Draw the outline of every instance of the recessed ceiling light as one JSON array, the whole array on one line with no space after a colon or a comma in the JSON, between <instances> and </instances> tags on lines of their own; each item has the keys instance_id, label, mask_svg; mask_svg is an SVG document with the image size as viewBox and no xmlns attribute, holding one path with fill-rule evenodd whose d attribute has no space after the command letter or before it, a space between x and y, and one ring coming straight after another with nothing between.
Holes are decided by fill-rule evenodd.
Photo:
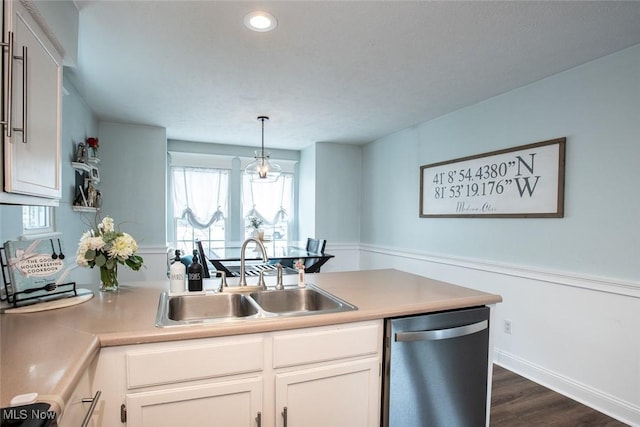
<instances>
[{"instance_id":1,"label":"recessed ceiling light","mask_svg":"<svg viewBox=\"0 0 640 427\"><path fill-rule=\"evenodd\" d=\"M244 25L251 30L259 32L267 32L272 30L276 28L277 24L277 20L274 16L267 12L261 11L255 11L247 14L244 18Z\"/></svg>"}]
</instances>

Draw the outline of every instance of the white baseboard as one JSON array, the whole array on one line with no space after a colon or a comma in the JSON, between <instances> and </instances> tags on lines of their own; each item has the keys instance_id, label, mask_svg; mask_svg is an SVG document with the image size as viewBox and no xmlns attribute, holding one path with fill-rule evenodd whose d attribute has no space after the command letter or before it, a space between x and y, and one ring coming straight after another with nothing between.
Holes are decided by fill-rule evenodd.
<instances>
[{"instance_id":1,"label":"white baseboard","mask_svg":"<svg viewBox=\"0 0 640 427\"><path fill-rule=\"evenodd\" d=\"M635 426L640 425L640 407L621 400L581 383L540 366L498 349L494 349L494 363L561 394L595 409L622 422Z\"/></svg>"}]
</instances>

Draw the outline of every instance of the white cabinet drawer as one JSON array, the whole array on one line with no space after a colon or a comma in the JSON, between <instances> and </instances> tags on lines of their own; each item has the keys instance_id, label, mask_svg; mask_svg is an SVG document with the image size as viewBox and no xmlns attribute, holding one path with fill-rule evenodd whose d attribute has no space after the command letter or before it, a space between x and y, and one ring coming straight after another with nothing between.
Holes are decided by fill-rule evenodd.
<instances>
[{"instance_id":1,"label":"white cabinet drawer","mask_svg":"<svg viewBox=\"0 0 640 427\"><path fill-rule=\"evenodd\" d=\"M263 339L259 337L253 337L249 339L237 338L230 340L223 339L199 344L191 344L169 348L161 346L156 349L148 349L141 351L130 351L126 352L127 388L132 389L158 385L260 371L263 369L264 353Z\"/></svg>"},{"instance_id":2,"label":"white cabinet drawer","mask_svg":"<svg viewBox=\"0 0 640 427\"><path fill-rule=\"evenodd\" d=\"M377 354L382 349L382 321L372 321L353 324L315 328L278 334L273 339L273 368L279 368L303 364L322 362L345 358L362 356L372 354Z\"/></svg>"}]
</instances>

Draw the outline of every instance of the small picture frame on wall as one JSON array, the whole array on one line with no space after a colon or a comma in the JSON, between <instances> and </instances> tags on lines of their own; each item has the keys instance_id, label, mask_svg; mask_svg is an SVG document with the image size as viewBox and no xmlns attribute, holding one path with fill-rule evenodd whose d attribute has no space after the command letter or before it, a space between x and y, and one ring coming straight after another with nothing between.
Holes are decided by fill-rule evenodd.
<instances>
[{"instance_id":1,"label":"small picture frame on wall","mask_svg":"<svg viewBox=\"0 0 640 427\"><path fill-rule=\"evenodd\" d=\"M100 181L99 169L97 167L93 166L92 166L90 171L90 175L91 181L95 183L99 183Z\"/></svg>"}]
</instances>

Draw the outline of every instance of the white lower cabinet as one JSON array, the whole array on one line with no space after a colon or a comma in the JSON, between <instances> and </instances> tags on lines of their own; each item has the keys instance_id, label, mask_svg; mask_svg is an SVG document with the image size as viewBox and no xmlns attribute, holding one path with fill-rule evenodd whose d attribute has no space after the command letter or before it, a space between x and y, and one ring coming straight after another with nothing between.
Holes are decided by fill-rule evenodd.
<instances>
[{"instance_id":1,"label":"white lower cabinet","mask_svg":"<svg viewBox=\"0 0 640 427\"><path fill-rule=\"evenodd\" d=\"M328 426L335 427L373 426L379 425L380 394L378 393L379 375L379 361L376 357L360 360L280 374L276 374L276 407L280 414L275 425L279 426L324 427Z\"/></svg>"},{"instance_id":2,"label":"white lower cabinet","mask_svg":"<svg viewBox=\"0 0 640 427\"><path fill-rule=\"evenodd\" d=\"M92 386L103 391L101 401L94 417L97 426L104 427L222 426L227 427L330 427L379 426L381 382L382 321L368 321L349 324L244 335L102 348Z\"/></svg>"},{"instance_id":3,"label":"white lower cabinet","mask_svg":"<svg viewBox=\"0 0 640 427\"><path fill-rule=\"evenodd\" d=\"M371 427L380 425L382 326L382 320L359 323L280 332L272 336L275 415L274 426L281 427L355 427Z\"/></svg>"},{"instance_id":4,"label":"white lower cabinet","mask_svg":"<svg viewBox=\"0 0 640 427\"><path fill-rule=\"evenodd\" d=\"M218 383L205 384L138 393L126 394L127 426L158 427L195 426L252 426L257 425L256 419L261 416L261 411L263 382L261 377L231 381L226 381Z\"/></svg>"}]
</instances>

